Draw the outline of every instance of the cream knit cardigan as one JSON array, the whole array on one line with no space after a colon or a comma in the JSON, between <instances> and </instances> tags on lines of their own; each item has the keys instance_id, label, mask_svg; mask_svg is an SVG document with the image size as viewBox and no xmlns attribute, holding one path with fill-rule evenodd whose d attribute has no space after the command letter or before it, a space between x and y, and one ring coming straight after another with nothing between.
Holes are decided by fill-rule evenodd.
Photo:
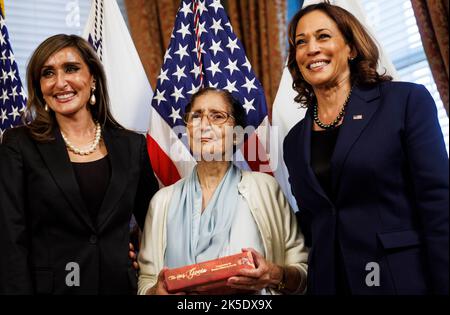
<instances>
[{"instance_id":1,"label":"cream knit cardigan","mask_svg":"<svg viewBox=\"0 0 450 315\"><path fill-rule=\"evenodd\" d=\"M281 266L294 266L300 271L302 278L299 288L306 286L308 249L304 244L304 238L298 227L295 216L277 182L272 176L256 172L243 171L241 181L238 186L238 190L248 204L261 235L265 252L265 259ZM138 283L138 294L145 294L149 288L155 285L159 272L163 268L166 245L166 225L169 206L175 185L181 185L184 179L180 179L176 184L160 189L151 200L141 241L141 247L138 259L140 269ZM274 290L270 289L271 294L280 294Z\"/></svg>"}]
</instances>

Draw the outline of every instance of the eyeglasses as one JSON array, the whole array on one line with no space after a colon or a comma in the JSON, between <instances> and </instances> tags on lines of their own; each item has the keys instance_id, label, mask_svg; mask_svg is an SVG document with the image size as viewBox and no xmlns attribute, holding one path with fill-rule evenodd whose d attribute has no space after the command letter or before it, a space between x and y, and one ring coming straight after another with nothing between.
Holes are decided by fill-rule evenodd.
<instances>
[{"instance_id":1,"label":"eyeglasses","mask_svg":"<svg viewBox=\"0 0 450 315\"><path fill-rule=\"evenodd\" d=\"M203 111L189 112L185 114L183 118L184 122L188 125L192 125L194 121L198 119L200 122L204 115L205 115L207 116L208 120L211 124L217 125L221 125L227 122L230 118L234 119L234 117L230 114L226 112L213 110L215 111L209 111L205 114L206 113Z\"/></svg>"}]
</instances>

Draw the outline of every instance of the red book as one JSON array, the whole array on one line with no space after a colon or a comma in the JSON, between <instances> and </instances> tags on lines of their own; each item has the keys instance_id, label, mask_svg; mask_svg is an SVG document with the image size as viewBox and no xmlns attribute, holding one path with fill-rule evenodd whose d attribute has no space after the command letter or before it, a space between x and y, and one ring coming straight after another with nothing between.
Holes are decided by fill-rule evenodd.
<instances>
[{"instance_id":1,"label":"red book","mask_svg":"<svg viewBox=\"0 0 450 315\"><path fill-rule=\"evenodd\" d=\"M250 293L247 291L237 290L226 285L227 279L238 274L238 271L242 269L255 269L252 252L243 252L241 253L195 264L172 269L166 270L164 274L166 285L169 293L184 292L188 293L209 294L237 294Z\"/></svg>"}]
</instances>

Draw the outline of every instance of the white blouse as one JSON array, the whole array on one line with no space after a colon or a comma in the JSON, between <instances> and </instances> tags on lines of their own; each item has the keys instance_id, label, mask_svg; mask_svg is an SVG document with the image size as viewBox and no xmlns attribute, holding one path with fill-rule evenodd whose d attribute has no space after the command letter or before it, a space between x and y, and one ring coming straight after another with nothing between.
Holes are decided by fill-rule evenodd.
<instances>
[{"instance_id":1,"label":"white blouse","mask_svg":"<svg viewBox=\"0 0 450 315\"><path fill-rule=\"evenodd\" d=\"M253 248L265 257L265 253L261 235L247 203L241 195L239 195L238 207L231 227L228 245L224 247L220 255L222 257L240 253L243 248Z\"/></svg>"},{"instance_id":2,"label":"white blouse","mask_svg":"<svg viewBox=\"0 0 450 315\"><path fill-rule=\"evenodd\" d=\"M231 228L228 246L226 246L221 253L220 257L236 254L241 252L243 248L253 248L264 257L266 256L262 239L259 230L248 205L242 195L239 195L238 207ZM271 293L267 290L263 289L257 294L262 295L267 295Z\"/></svg>"}]
</instances>

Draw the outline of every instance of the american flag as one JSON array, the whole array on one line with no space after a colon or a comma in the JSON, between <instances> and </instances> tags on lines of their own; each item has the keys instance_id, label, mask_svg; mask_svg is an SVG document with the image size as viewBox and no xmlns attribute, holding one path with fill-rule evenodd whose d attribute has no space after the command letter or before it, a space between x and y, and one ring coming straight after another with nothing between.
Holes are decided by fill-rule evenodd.
<instances>
[{"instance_id":1,"label":"american flag","mask_svg":"<svg viewBox=\"0 0 450 315\"><path fill-rule=\"evenodd\" d=\"M240 152L245 159L239 166L243 168L270 173L265 148L269 126L265 96L261 84L255 75L241 43L235 34L220 0L183 0L178 11L169 47L165 53L164 60L152 101L150 125L148 136L148 149L154 171L164 186L169 185L189 174L195 162L186 145L186 139L182 133L184 123L182 119L185 108L192 95L202 87L212 87L228 90L245 107L247 124L254 127L257 131L249 137Z\"/></svg>"},{"instance_id":2,"label":"american flag","mask_svg":"<svg viewBox=\"0 0 450 315\"><path fill-rule=\"evenodd\" d=\"M0 10L0 46L1 50L0 65L1 72L0 81L0 141L5 130L15 126L21 124L21 114L25 108L26 100L26 95L19 76L19 72L9 40L8 32L2 10Z\"/></svg>"}]
</instances>

